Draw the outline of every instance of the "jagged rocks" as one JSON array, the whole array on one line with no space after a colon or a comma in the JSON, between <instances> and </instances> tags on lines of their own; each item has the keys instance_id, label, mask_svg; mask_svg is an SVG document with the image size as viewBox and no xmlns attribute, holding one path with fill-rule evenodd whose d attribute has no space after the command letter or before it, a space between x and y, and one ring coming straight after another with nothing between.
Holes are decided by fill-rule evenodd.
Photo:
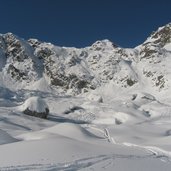
<instances>
[{"instance_id":1,"label":"jagged rocks","mask_svg":"<svg viewBox=\"0 0 171 171\"><path fill-rule=\"evenodd\" d=\"M154 42L154 44L157 44L161 46L162 47L168 43L171 43L171 23L170 23L165 26L160 28L150 36L152 37L150 38L155 39Z\"/></svg>"},{"instance_id":2,"label":"jagged rocks","mask_svg":"<svg viewBox=\"0 0 171 171\"><path fill-rule=\"evenodd\" d=\"M42 43L36 39L29 39L28 42L33 48L36 48Z\"/></svg>"},{"instance_id":3,"label":"jagged rocks","mask_svg":"<svg viewBox=\"0 0 171 171\"><path fill-rule=\"evenodd\" d=\"M46 119L49 113L49 111L47 107L45 112L41 112L33 111L27 108L27 109L24 110L23 113L31 116L42 118Z\"/></svg>"},{"instance_id":4,"label":"jagged rocks","mask_svg":"<svg viewBox=\"0 0 171 171\"><path fill-rule=\"evenodd\" d=\"M26 79L26 74L23 72L22 72L14 66L11 64L10 64L7 71L11 76L13 78L16 80L19 80Z\"/></svg>"},{"instance_id":5,"label":"jagged rocks","mask_svg":"<svg viewBox=\"0 0 171 171\"><path fill-rule=\"evenodd\" d=\"M54 54L53 53L49 48L45 47L42 48L37 51L36 52L36 56L40 59L46 59L50 56Z\"/></svg>"}]
</instances>

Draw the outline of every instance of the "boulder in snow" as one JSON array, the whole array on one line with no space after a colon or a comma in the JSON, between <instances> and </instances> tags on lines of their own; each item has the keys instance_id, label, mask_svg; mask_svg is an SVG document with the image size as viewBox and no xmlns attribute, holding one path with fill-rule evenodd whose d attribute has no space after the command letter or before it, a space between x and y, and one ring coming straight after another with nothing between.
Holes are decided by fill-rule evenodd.
<instances>
[{"instance_id":1,"label":"boulder in snow","mask_svg":"<svg viewBox=\"0 0 171 171\"><path fill-rule=\"evenodd\" d=\"M25 114L41 118L47 118L48 113L49 115L49 110L48 106L44 100L38 97L30 97L30 98L26 100L24 104L22 105L21 109L23 112Z\"/></svg>"}]
</instances>

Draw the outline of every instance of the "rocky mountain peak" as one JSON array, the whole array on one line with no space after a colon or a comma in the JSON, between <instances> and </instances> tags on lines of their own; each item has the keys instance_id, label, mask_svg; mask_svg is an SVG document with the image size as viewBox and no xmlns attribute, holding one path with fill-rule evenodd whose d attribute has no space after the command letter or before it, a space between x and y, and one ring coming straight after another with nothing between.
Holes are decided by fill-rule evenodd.
<instances>
[{"instance_id":1,"label":"rocky mountain peak","mask_svg":"<svg viewBox=\"0 0 171 171\"><path fill-rule=\"evenodd\" d=\"M95 50L98 51L108 49L109 50L113 50L113 49L118 47L118 46L109 40L107 39L103 39L105 40L101 40L94 42L96 43L93 43L91 47Z\"/></svg>"},{"instance_id":2,"label":"rocky mountain peak","mask_svg":"<svg viewBox=\"0 0 171 171\"><path fill-rule=\"evenodd\" d=\"M171 43L171 23L168 23L168 24L162 27L159 27L156 32L155 30L147 40L145 43L152 43L158 46L163 47L167 44L170 43Z\"/></svg>"},{"instance_id":3,"label":"rocky mountain peak","mask_svg":"<svg viewBox=\"0 0 171 171\"><path fill-rule=\"evenodd\" d=\"M37 48L41 43L38 39L32 39L34 38L30 39L29 38L28 42L33 48Z\"/></svg>"}]
</instances>

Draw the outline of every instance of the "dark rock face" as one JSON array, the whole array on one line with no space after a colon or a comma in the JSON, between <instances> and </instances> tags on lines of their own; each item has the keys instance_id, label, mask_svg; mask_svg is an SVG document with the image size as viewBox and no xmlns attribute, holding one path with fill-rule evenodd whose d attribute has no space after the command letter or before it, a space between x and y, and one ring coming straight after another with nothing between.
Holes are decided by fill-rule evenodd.
<instances>
[{"instance_id":1,"label":"dark rock face","mask_svg":"<svg viewBox=\"0 0 171 171\"><path fill-rule=\"evenodd\" d=\"M161 27L150 35L147 39L143 44L139 46L139 53L138 55L139 59L142 63L144 66L142 74L152 83L152 87L154 87L158 89L160 91L164 89L167 89L169 84L168 83L169 78L166 75L166 71L165 66L166 66L165 62L171 54L170 50L167 49L167 46L170 46L171 42L171 23L170 23L166 25L162 27Z\"/></svg>"},{"instance_id":2,"label":"dark rock face","mask_svg":"<svg viewBox=\"0 0 171 171\"><path fill-rule=\"evenodd\" d=\"M147 59L151 62L155 62L157 56L161 56L164 55L165 51L164 52L163 47L169 43L171 43L171 23L170 23L165 26L152 33L150 37L142 44L142 48L140 52L141 61L143 59Z\"/></svg>"},{"instance_id":3,"label":"dark rock face","mask_svg":"<svg viewBox=\"0 0 171 171\"><path fill-rule=\"evenodd\" d=\"M41 43L41 42L36 39L29 39L28 42L34 49L38 47Z\"/></svg>"},{"instance_id":4,"label":"dark rock face","mask_svg":"<svg viewBox=\"0 0 171 171\"><path fill-rule=\"evenodd\" d=\"M4 41L6 45L6 57L9 58L10 58L10 57L19 62L21 62L28 58L28 55L25 50L23 46L22 45L21 41L14 35L10 33L6 34L4 37Z\"/></svg>"},{"instance_id":5,"label":"dark rock face","mask_svg":"<svg viewBox=\"0 0 171 171\"><path fill-rule=\"evenodd\" d=\"M28 115L41 118L46 119L49 113L49 109L47 108L46 107L45 112L42 112L32 111L27 108L27 109L23 111L23 113Z\"/></svg>"},{"instance_id":6,"label":"dark rock face","mask_svg":"<svg viewBox=\"0 0 171 171\"><path fill-rule=\"evenodd\" d=\"M129 86L133 86L137 81L131 79L127 79L127 83Z\"/></svg>"},{"instance_id":7,"label":"dark rock face","mask_svg":"<svg viewBox=\"0 0 171 171\"><path fill-rule=\"evenodd\" d=\"M13 78L17 80L21 80L24 79L22 80L26 79L26 74L25 73L20 71L19 69L15 68L15 65L14 67L11 63L8 68L8 72L11 76Z\"/></svg>"},{"instance_id":8,"label":"dark rock face","mask_svg":"<svg viewBox=\"0 0 171 171\"><path fill-rule=\"evenodd\" d=\"M166 44L171 42L171 23L168 24L161 29L155 32L150 36L155 39L156 39L154 42L154 44L157 44L161 46L162 47Z\"/></svg>"},{"instance_id":9,"label":"dark rock face","mask_svg":"<svg viewBox=\"0 0 171 171\"><path fill-rule=\"evenodd\" d=\"M24 40L23 40L11 33L6 33L8 34L1 35L0 38L0 50L4 52L4 55L6 59L6 64L5 69L6 67L6 73L13 79L17 82L23 82L23 81L28 83L37 79L38 74L36 68L37 68L36 63L36 58L33 53L33 48Z\"/></svg>"}]
</instances>

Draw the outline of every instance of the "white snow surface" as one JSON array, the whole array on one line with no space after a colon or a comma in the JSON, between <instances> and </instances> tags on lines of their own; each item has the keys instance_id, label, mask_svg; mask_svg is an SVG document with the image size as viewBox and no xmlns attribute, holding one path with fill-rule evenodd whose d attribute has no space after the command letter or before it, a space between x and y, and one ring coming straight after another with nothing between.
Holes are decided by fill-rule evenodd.
<instances>
[{"instance_id":1,"label":"white snow surface","mask_svg":"<svg viewBox=\"0 0 171 171\"><path fill-rule=\"evenodd\" d=\"M125 49L117 46L108 40L97 41L92 46L80 49L55 46L49 43L42 43L35 39L31 39L27 41L14 36L10 33L4 35L0 35L0 63L0 164L0 171L74 171L78 170L119 171L171 171L171 66L170 68L171 57L169 35L166 42L162 36L162 32L165 27L161 27L141 45L133 49ZM50 112L47 119L42 119L26 115L22 113L26 108L39 112L44 112L47 107ZM168 23L166 31L171 27ZM3 59L7 53L9 58ZM54 77L58 79L52 84ZM158 41L161 37L162 45ZM20 55L16 56L15 52ZM13 63L16 68L12 67ZM23 51L23 47L27 49ZM16 51L12 51L13 47Z\"/></svg>"}]
</instances>

